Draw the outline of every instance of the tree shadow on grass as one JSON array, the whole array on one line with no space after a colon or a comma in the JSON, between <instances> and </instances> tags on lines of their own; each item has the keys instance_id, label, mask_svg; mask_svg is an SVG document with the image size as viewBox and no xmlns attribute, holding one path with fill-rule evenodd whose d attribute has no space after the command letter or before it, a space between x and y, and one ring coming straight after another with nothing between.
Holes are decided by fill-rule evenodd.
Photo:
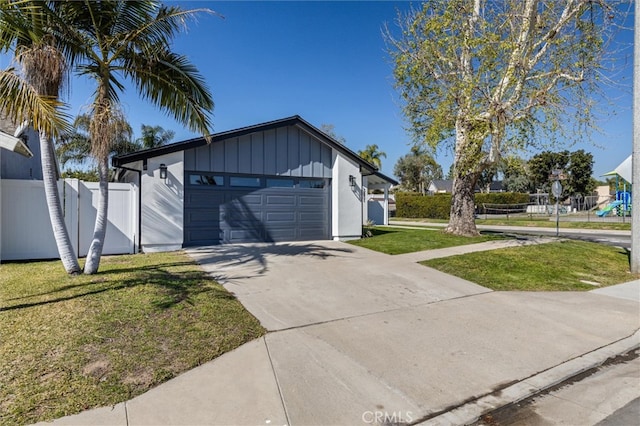
<instances>
[{"instance_id":1,"label":"tree shadow on grass","mask_svg":"<svg viewBox=\"0 0 640 426\"><path fill-rule=\"evenodd\" d=\"M166 309L183 302L193 304L193 297L203 293L213 293L214 298L232 300L236 298L224 289L214 286L215 281L202 271L196 270L181 272L173 272L168 269L179 266L193 266L193 263L186 261L127 268L107 270L91 276L90 280L82 283L67 285L55 288L50 291L5 300L9 301L27 300L37 298L45 298L45 300L26 301L21 303L5 306L0 306L0 312L21 309L58 303L112 291L117 291L140 286L153 286L160 290L157 295L157 300L152 302L154 306L160 309ZM115 275L126 274L131 278L120 279ZM71 294L62 294L79 290ZM85 279L89 276L80 276Z\"/></svg>"}]
</instances>

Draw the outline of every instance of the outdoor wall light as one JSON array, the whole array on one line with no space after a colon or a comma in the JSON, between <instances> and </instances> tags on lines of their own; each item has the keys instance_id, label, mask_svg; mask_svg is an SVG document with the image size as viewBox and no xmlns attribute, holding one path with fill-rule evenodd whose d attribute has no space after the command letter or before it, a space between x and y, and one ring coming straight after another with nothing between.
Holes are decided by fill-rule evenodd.
<instances>
[{"instance_id":1,"label":"outdoor wall light","mask_svg":"<svg viewBox=\"0 0 640 426\"><path fill-rule=\"evenodd\" d=\"M355 188L356 184L356 180L355 176L351 175L349 175L349 183L352 188Z\"/></svg>"},{"instance_id":2,"label":"outdoor wall light","mask_svg":"<svg viewBox=\"0 0 640 426\"><path fill-rule=\"evenodd\" d=\"M160 178L166 180L167 176L167 166L163 163L164 164L160 164L159 168L160 172Z\"/></svg>"}]
</instances>

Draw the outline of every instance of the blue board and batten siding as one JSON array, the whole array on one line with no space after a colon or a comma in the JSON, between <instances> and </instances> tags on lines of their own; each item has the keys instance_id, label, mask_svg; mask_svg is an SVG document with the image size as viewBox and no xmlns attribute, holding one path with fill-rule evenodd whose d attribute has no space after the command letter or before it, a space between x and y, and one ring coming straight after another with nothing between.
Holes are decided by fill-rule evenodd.
<instances>
[{"instance_id":1,"label":"blue board and batten siding","mask_svg":"<svg viewBox=\"0 0 640 426\"><path fill-rule=\"evenodd\" d=\"M196 245L241 242L313 240L330 238L332 149L296 126L288 126L258 132L227 139L196 148L185 150L185 204L184 245Z\"/></svg>"},{"instance_id":2,"label":"blue board and batten siding","mask_svg":"<svg viewBox=\"0 0 640 426\"><path fill-rule=\"evenodd\" d=\"M311 136L301 129L295 126L289 126L255 133L214 143L185 151L185 170L262 175L325 178L331 178L332 170L332 151L330 147Z\"/></svg>"}]
</instances>

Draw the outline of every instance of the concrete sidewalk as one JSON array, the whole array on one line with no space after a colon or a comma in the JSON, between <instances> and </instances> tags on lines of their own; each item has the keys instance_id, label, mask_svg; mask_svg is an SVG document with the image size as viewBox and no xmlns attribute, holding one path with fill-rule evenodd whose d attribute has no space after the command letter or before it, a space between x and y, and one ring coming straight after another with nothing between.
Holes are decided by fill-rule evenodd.
<instances>
[{"instance_id":1,"label":"concrete sidewalk","mask_svg":"<svg viewBox=\"0 0 640 426\"><path fill-rule=\"evenodd\" d=\"M127 402L57 420L55 424L248 424L337 425L398 423L465 424L483 412L526 397L640 345L640 282L600 289L594 292L497 292L416 264L412 256L389 256L339 242L326 242L208 247L188 252L219 280L271 331L266 335Z\"/></svg>"},{"instance_id":2,"label":"concrete sidewalk","mask_svg":"<svg viewBox=\"0 0 640 426\"><path fill-rule=\"evenodd\" d=\"M535 237L531 237L514 239L500 240L496 240L473 244L457 246L440 249L429 250L403 254L394 256L396 258L411 262L415 262L470 253L475 252L488 251L503 248L518 247L548 243L558 241L558 238L544 237Z\"/></svg>"}]
</instances>

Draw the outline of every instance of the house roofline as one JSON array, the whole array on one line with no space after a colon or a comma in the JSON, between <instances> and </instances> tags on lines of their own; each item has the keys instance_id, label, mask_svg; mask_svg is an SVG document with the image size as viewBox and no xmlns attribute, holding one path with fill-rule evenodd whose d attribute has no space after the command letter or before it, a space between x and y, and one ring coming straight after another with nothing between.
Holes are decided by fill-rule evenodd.
<instances>
[{"instance_id":1,"label":"house roofline","mask_svg":"<svg viewBox=\"0 0 640 426\"><path fill-rule=\"evenodd\" d=\"M392 178L378 171L377 171L372 174L374 175L389 182L390 183L395 186L400 184L399 183L399 182Z\"/></svg>"},{"instance_id":2,"label":"house roofline","mask_svg":"<svg viewBox=\"0 0 640 426\"><path fill-rule=\"evenodd\" d=\"M256 132L270 130L276 128L290 126L294 126L314 136L322 142L345 155L371 174L376 174L380 177L394 183L394 180L383 175L378 171L377 167L363 159L357 154L303 119L298 115L293 116L214 134L210 136L211 143L242 136ZM119 167L123 165L150 158L195 148L206 145L208 141L203 137L199 137L163 146L139 151L132 153L114 157L112 163L114 167Z\"/></svg>"}]
</instances>

